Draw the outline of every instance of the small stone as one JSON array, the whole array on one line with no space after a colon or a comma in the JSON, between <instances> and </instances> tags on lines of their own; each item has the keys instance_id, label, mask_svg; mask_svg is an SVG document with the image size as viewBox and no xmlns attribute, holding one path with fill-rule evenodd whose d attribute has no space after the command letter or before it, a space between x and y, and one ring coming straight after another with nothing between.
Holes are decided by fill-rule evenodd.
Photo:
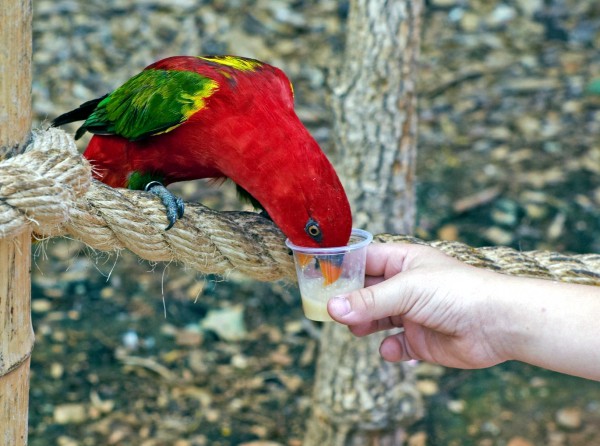
<instances>
[{"instance_id":1,"label":"small stone","mask_svg":"<svg viewBox=\"0 0 600 446\"><path fill-rule=\"evenodd\" d=\"M284 329L286 333L291 334L296 334L300 333L303 329L302 321L297 320L299 321L291 321L286 323Z\"/></svg>"},{"instance_id":2,"label":"small stone","mask_svg":"<svg viewBox=\"0 0 600 446\"><path fill-rule=\"evenodd\" d=\"M491 434L489 435L495 436L499 435L501 431L500 427L497 422L489 420L491 421L489 421L484 422L481 426L480 431L484 433Z\"/></svg>"},{"instance_id":3,"label":"small stone","mask_svg":"<svg viewBox=\"0 0 600 446\"><path fill-rule=\"evenodd\" d=\"M463 400L451 400L447 402L447 407L450 412L457 414L463 413L466 407L466 402Z\"/></svg>"},{"instance_id":4,"label":"small stone","mask_svg":"<svg viewBox=\"0 0 600 446\"><path fill-rule=\"evenodd\" d=\"M427 436L426 432L424 432L420 431L410 436L408 440L408 446L426 446L427 444Z\"/></svg>"},{"instance_id":5,"label":"small stone","mask_svg":"<svg viewBox=\"0 0 600 446\"><path fill-rule=\"evenodd\" d=\"M166 336L173 337L177 336L178 328L171 324L166 323L161 325L160 329L160 333Z\"/></svg>"},{"instance_id":6,"label":"small stone","mask_svg":"<svg viewBox=\"0 0 600 446\"><path fill-rule=\"evenodd\" d=\"M270 441L257 440L255 441L254 441L239 443L239 446L285 446L281 443Z\"/></svg>"},{"instance_id":7,"label":"small stone","mask_svg":"<svg viewBox=\"0 0 600 446\"><path fill-rule=\"evenodd\" d=\"M41 298L36 298L31 301L31 308L33 312L40 313L45 313L51 310L52 306L52 304L50 300Z\"/></svg>"},{"instance_id":8,"label":"small stone","mask_svg":"<svg viewBox=\"0 0 600 446\"><path fill-rule=\"evenodd\" d=\"M489 240L496 245L507 245L511 243L513 239L513 235L512 232L503 229L496 226L494 226L487 229L484 233L485 237Z\"/></svg>"},{"instance_id":9,"label":"small stone","mask_svg":"<svg viewBox=\"0 0 600 446\"><path fill-rule=\"evenodd\" d=\"M134 330L127 330L122 336L122 343L124 347L128 350L135 350L139 347L140 341L139 342L139 337L137 334Z\"/></svg>"},{"instance_id":10,"label":"small stone","mask_svg":"<svg viewBox=\"0 0 600 446\"><path fill-rule=\"evenodd\" d=\"M243 315L243 305L237 305L217 310L210 310L202 322L201 320L200 327L204 330L212 330L220 337L225 340L234 341L243 339L247 333L244 322Z\"/></svg>"},{"instance_id":11,"label":"small stone","mask_svg":"<svg viewBox=\"0 0 600 446\"><path fill-rule=\"evenodd\" d=\"M187 290L186 294L189 299L193 299L194 301L195 302L201 294L204 289L205 285L205 282L201 281L197 281L192 285Z\"/></svg>"},{"instance_id":12,"label":"small stone","mask_svg":"<svg viewBox=\"0 0 600 446\"><path fill-rule=\"evenodd\" d=\"M508 127L504 126L497 126L492 128L491 128L489 132L489 137L496 140L503 141L510 140L513 135L513 133Z\"/></svg>"},{"instance_id":13,"label":"small stone","mask_svg":"<svg viewBox=\"0 0 600 446\"><path fill-rule=\"evenodd\" d=\"M284 375L284 374L279 377L282 382L285 386L288 391L292 393L295 393L305 385L305 381L300 377L296 375Z\"/></svg>"},{"instance_id":14,"label":"small stone","mask_svg":"<svg viewBox=\"0 0 600 446\"><path fill-rule=\"evenodd\" d=\"M115 293L115 292L114 288L109 286L110 287L105 287L101 289L100 293L100 297L103 299L110 299L114 297Z\"/></svg>"},{"instance_id":15,"label":"small stone","mask_svg":"<svg viewBox=\"0 0 600 446\"><path fill-rule=\"evenodd\" d=\"M458 7L454 7L449 11L448 15L448 19L452 22L459 22L462 18L464 16L465 10L464 8Z\"/></svg>"},{"instance_id":16,"label":"small stone","mask_svg":"<svg viewBox=\"0 0 600 446\"><path fill-rule=\"evenodd\" d=\"M439 392L439 387L436 381L432 380L425 379L423 380L418 380L416 383L416 388L422 395L426 396L430 396L434 395Z\"/></svg>"},{"instance_id":17,"label":"small stone","mask_svg":"<svg viewBox=\"0 0 600 446\"><path fill-rule=\"evenodd\" d=\"M516 125L526 138L531 138L535 136L540 132L541 125L540 120L532 116L525 115L520 118L516 123Z\"/></svg>"},{"instance_id":18,"label":"small stone","mask_svg":"<svg viewBox=\"0 0 600 446\"><path fill-rule=\"evenodd\" d=\"M456 0L432 0L431 3L433 7L444 8L448 8L457 5L458 1Z\"/></svg>"},{"instance_id":19,"label":"small stone","mask_svg":"<svg viewBox=\"0 0 600 446\"><path fill-rule=\"evenodd\" d=\"M99 413L110 413L114 409L115 401L110 399L102 400L97 392L93 391L90 394L90 400L92 404L92 408L93 408Z\"/></svg>"},{"instance_id":20,"label":"small stone","mask_svg":"<svg viewBox=\"0 0 600 446\"><path fill-rule=\"evenodd\" d=\"M193 350L189 353L188 360L188 364L191 370L197 374L206 373L209 369L209 364L207 360L206 356L202 351L198 349L199 350Z\"/></svg>"},{"instance_id":21,"label":"small stone","mask_svg":"<svg viewBox=\"0 0 600 446\"><path fill-rule=\"evenodd\" d=\"M505 199L503 200L498 200L493 209L491 213L492 220L497 224L505 226L513 226L516 224L518 217L518 205L514 201Z\"/></svg>"},{"instance_id":22,"label":"small stone","mask_svg":"<svg viewBox=\"0 0 600 446\"><path fill-rule=\"evenodd\" d=\"M276 350L272 352L269 356L270 361L278 365L285 367L290 366L293 362L293 357L289 354L289 350L287 345L280 345Z\"/></svg>"},{"instance_id":23,"label":"small stone","mask_svg":"<svg viewBox=\"0 0 600 446\"><path fill-rule=\"evenodd\" d=\"M460 21L460 25L465 32L475 32L478 28L480 24L480 19L478 15L470 12L466 12L462 17Z\"/></svg>"},{"instance_id":24,"label":"small stone","mask_svg":"<svg viewBox=\"0 0 600 446\"><path fill-rule=\"evenodd\" d=\"M582 423L582 416L581 409L574 407L568 407L559 410L556 414L556 421L558 425L562 428L566 429L573 430L580 428Z\"/></svg>"},{"instance_id":25,"label":"small stone","mask_svg":"<svg viewBox=\"0 0 600 446\"><path fill-rule=\"evenodd\" d=\"M561 111L564 113L573 114L577 114L582 112L583 106L582 102L573 100L567 100L562 104Z\"/></svg>"},{"instance_id":26,"label":"small stone","mask_svg":"<svg viewBox=\"0 0 600 446\"><path fill-rule=\"evenodd\" d=\"M439 365L422 361L424 362L419 362L417 366L415 367L414 372L417 377L431 377L438 378L442 376L445 372L445 368Z\"/></svg>"},{"instance_id":27,"label":"small stone","mask_svg":"<svg viewBox=\"0 0 600 446\"><path fill-rule=\"evenodd\" d=\"M63 241L62 240L55 243L51 248L51 254L61 260L68 260L73 258L82 247L82 243L74 241L75 240Z\"/></svg>"},{"instance_id":28,"label":"small stone","mask_svg":"<svg viewBox=\"0 0 600 446\"><path fill-rule=\"evenodd\" d=\"M547 437L547 441L548 439L547 445L550 446L564 446L568 443L566 443L567 435L565 432L557 431L549 431Z\"/></svg>"},{"instance_id":29,"label":"small stone","mask_svg":"<svg viewBox=\"0 0 600 446\"><path fill-rule=\"evenodd\" d=\"M196 347L201 345L203 341L203 336L201 332L195 331L184 329L186 330L179 330L176 335L175 339L175 343L180 346Z\"/></svg>"},{"instance_id":30,"label":"small stone","mask_svg":"<svg viewBox=\"0 0 600 446\"><path fill-rule=\"evenodd\" d=\"M546 232L547 238L551 240L555 240L563 234L565 226L566 220L566 214L560 211L554 218L548 227Z\"/></svg>"},{"instance_id":31,"label":"small stone","mask_svg":"<svg viewBox=\"0 0 600 446\"><path fill-rule=\"evenodd\" d=\"M512 437L507 444L507 446L534 446L534 443L522 437Z\"/></svg>"},{"instance_id":32,"label":"small stone","mask_svg":"<svg viewBox=\"0 0 600 446\"><path fill-rule=\"evenodd\" d=\"M80 423L84 422L87 418L87 413L86 408L83 404L75 403L68 403L55 406L53 413L53 417L55 422L59 424L63 424Z\"/></svg>"},{"instance_id":33,"label":"small stone","mask_svg":"<svg viewBox=\"0 0 600 446\"><path fill-rule=\"evenodd\" d=\"M55 379L59 379L63 376L64 372L64 367L61 363L55 362L53 362L50 367L50 376Z\"/></svg>"},{"instance_id":34,"label":"small stone","mask_svg":"<svg viewBox=\"0 0 600 446\"><path fill-rule=\"evenodd\" d=\"M443 226L438 230L438 238L442 240L453 241L458 240L459 234L459 230L456 224L447 224Z\"/></svg>"},{"instance_id":35,"label":"small stone","mask_svg":"<svg viewBox=\"0 0 600 446\"><path fill-rule=\"evenodd\" d=\"M531 387L534 388L538 389L546 387L548 384L547 380L541 377L535 376L531 378L530 382L529 382Z\"/></svg>"},{"instance_id":36,"label":"small stone","mask_svg":"<svg viewBox=\"0 0 600 446\"><path fill-rule=\"evenodd\" d=\"M487 21L489 25L494 26L502 25L512 20L516 15L516 11L511 7L505 4L498 4L494 9L489 17Z\"/></svg>"},{"instance_id":37,"label":"small stone","mask_svg":"<svg viewBox=\"0 0 600 446\"><path fill-rule=\"evenodd\" d=\"M539 220L545 218L548 213L548 208L542 205L534 203L528 203L524 206L527 217L533 220Z\"/></svg>"},{"instance_id":38,"label":"small stone","mask_svg":"<svg viewBox=\"0 0 600 446\"><path fill-rule=\"evenodd\" d=\"M230 361L232 366L238 369L246 369L248 366L248 358L245 356L241 354L236 354L232 356L231 361Z\"/></svg>"},{"instance_id":39,"label":"small stone","mask_svg":"<svg viewBox=\"0 0 600 446\"><path fill-rule=\"evenodd\" d=\"M517 0L516 2L519 9L527 16L531 17L537 12L541 10L544 5L544 0Z\"/></svg>"},{"instance_id":40,"label":"small stone","mask_svg":"<svg viewBox=\"0 0 600 446\"><path fill-rule=\"evenodd\" d=\"M70 437L66 436L61 436L57 438L57 446L79 446L80 443L76 440Z\"/></svg>"},{"instance_id":41,"label":"small stone","mask_svg":"<svg viewBox=\"0 0 600 446\"><path fill-rule=\"evenodd\" d=\"M560 88L561 85L558 79L552 78L524 77L509 80L504 84L504 88L510 93L520 93L533 92L543 90L552 90ZM523 115L516 123L518 124L524 117Z\"/></svg>"}]
</instances>

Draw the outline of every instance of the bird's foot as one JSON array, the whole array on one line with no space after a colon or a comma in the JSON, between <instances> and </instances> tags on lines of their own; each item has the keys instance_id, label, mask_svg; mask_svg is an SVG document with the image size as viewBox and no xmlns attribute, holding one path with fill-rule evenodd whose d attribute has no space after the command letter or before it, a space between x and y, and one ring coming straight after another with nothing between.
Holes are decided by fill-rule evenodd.
<instances>
[{"instance_id":1,"label":"bird's foot","mask_svg":"<svg viewBox=\"0 0 600 446\"><path fill-rule=\"evenodd\" d=\"M183 217L185 208L183 199L176 196L165 187L164 185L157 181L151 181L145 186L144 190L149 192L159 197L166 209L166 213L169 223L165 230L171 229L177 220Z\"/></svg>"}]
</instances>

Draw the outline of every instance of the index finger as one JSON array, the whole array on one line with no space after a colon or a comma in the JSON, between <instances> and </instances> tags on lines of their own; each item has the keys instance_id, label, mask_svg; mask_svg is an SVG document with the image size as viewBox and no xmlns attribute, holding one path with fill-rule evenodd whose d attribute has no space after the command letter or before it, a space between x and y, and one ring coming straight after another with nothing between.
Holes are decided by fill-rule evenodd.
<instances>
[{"instance_id":1,"label":"index finger","mask_svg":"<svg viewBox=\"0 0 600 446\"><path fill-rule=\"evenodd\" d=\"M365 272L367 276L375 276L373 277L385 276L386 271L389 273L391 269L395 273L400 272L407 254L407 250L408 244L404 244L392 243L388 244L382 243L375 243L368 246L366 261L366 268Z\"/></svg>"}]
</instances>

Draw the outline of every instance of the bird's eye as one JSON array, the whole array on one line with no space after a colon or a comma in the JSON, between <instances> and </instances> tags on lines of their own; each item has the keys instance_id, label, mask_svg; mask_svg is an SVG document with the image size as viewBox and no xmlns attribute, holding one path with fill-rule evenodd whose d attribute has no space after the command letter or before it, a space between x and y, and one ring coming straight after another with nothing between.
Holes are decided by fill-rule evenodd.
<instances>
[{"instance_id":1,"label":"bird's eye","mask_svg":"<svg viewBox=\"0 0 600 446\"><path fill-rule=\"evenodd\" d=\"M322 238L322 235L321 230L318 223L311 218L312 219L309 219L305 227L305 231L309 236L315 240L315 241L320 242Z\"/></svg>"}]
</instances>

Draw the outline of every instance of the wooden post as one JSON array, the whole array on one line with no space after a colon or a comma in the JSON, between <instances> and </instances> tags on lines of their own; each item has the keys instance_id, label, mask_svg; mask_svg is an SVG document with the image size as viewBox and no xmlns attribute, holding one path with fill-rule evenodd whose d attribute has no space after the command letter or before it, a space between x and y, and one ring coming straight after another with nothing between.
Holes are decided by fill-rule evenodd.
<instances>
[{"instance_id":1,"label":"wooden post","mask_svg":"<svg viewBox=\"0 0 600 446\"><path fill-rule=\"evenodd\" d=\"M19 446L27 444L30 357L34 341L30 310L30 298L31 232L27 227L19 235L11 239L0 238L0 443L4 446ZM3 0L0 10L0 159L18 153L26 142L31 123L31 71L32 31L31 27L32 7L30 0Z\"/></svg>"}]
</instances>

